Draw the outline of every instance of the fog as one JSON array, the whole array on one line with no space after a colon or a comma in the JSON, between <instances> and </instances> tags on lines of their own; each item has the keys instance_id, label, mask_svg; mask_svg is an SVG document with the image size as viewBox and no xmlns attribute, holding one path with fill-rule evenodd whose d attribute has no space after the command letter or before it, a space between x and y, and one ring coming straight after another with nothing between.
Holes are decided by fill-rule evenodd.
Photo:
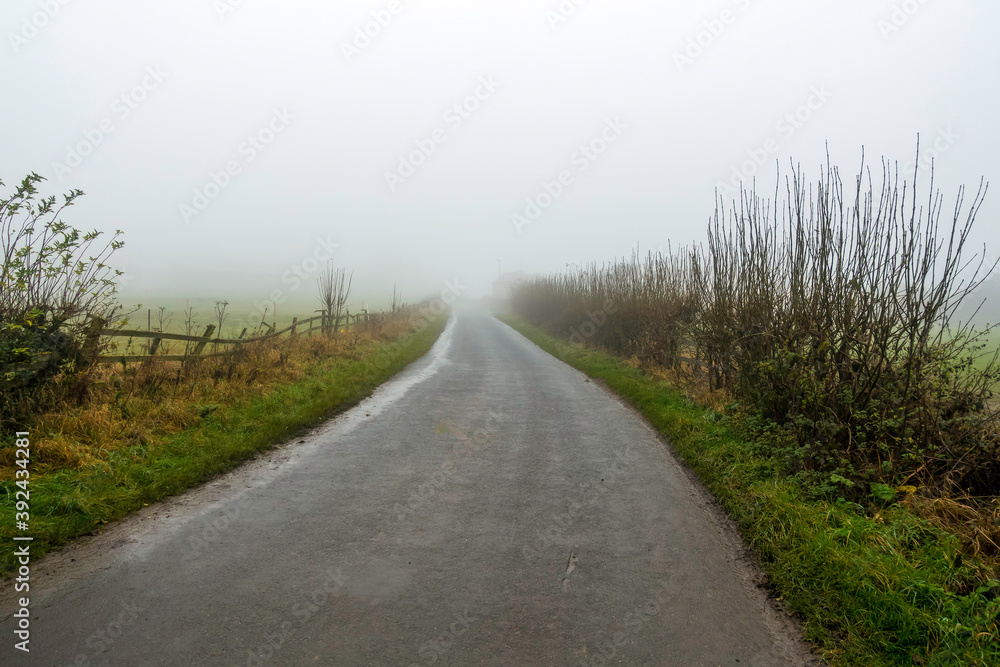
<instances>
[{"instance_id":1,"label":"fog","mask_svg":"<svg viewBox=\"0 0 1000 667\"><path fill-rule=\"evenodd\" d=\"M851 180L863 153L877 169L882 155L911 169L919 133L926 163L934 158L937 184L952 201L959 185L997 179L997 122L1000 6L995 3L846 0L835 3L747 0L660 2L581 0L455 2L442 0L349 2L234 0L136 1L6 0L0 14L6 44L0 49L5 89L0 177L9 188L32 170L46 177L46 195L79 188L87 193L63 218L78 227L125 231L126 246L113 260L126 273L122 298L152 306L200 299L305 304L314 299L316 275L327 260L354 273L354 297L384 308L395 283L410 302L455 286L468 296L487 294L499 271L553 272L577 264L702 241L717 191L744 178L773 193L776 167L794 160L815 180L827 153ZM995 236L999 198L992 192L980 212L976 244Z\"/></svg>"}]
</instances>

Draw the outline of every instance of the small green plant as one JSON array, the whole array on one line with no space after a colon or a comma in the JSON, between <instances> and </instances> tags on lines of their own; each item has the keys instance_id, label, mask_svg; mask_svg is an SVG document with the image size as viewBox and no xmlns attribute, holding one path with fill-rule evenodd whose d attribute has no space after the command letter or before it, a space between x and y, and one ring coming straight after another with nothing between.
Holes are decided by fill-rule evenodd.
<instances>
[{"instance_id":1,"label":"small green plant","mask_svg":"<svg viewBox=\"0 0 1000 667\"><path fill-rule=\"evenodd\" d=\"M72 190L64 196L62 204L57 205L55 196L38 198L37 185L45 179L33 173L26 177L11 195L0 198L0 315L4 322L22 322L34 311L43 314L46 329L51 330L63 326L75 318L85 315L107 315L113 310L116 279L123 273L110 267L107 262L111 255L123 246L120 229L101 247L95 245L103 233L99 231L82 232L61 220L62 212L84 194L79 190Z\"/></svg>"},{"instance_id":2,"label":"small green plant","mask_svg":"<svg viewBox=\"0 0 1000 667\"><path fill-rule=\"evenodd\" d=\"M877 500L884 504L892 503L896 496L896 491L894 487L885 484L877 483L873 483L871 486L871 494L872 498Z\"/></svg>"},{"instance_id":3,"label":"small green plant","mask_svg":"<svg viewBox=\"0 0 1000 667\"><path fill-rule=\"evenodd\" d=\"M36 398L36 388L57 373L82 368L86 361L83 346L88 316L98 317L102 323L114 320L116 279L123 274L106 264L111 255L123 245L119 230L102 246L98 244L102 233L98 231L83 232L62 221L61 216L83 193L78 190L71 190L58 205L55 196L39 199L37 186L44 178L33 173L23 179L13 193L0 197L0 372L0 382L7 388L0 403L0 423L12 418L20 410L24 400Z\"/></svg>"}]
</instances>

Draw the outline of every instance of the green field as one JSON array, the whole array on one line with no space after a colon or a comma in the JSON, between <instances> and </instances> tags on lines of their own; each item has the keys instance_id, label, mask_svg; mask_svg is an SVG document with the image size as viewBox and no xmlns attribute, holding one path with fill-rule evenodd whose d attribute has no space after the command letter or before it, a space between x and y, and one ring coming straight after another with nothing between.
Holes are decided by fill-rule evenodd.
<instances>
[{"instance_id":1,"label":"green field","mask_svg":"<svg viewBox=\"0 0 1000 667\"><path fill-rule=\"evenodd\" d=\"M169 333L186 334L188 315L186 311L190 308L192 313L191 321L198 331L211 324L218 326L215 301L210 299L176 300L159 299L143 302L141 308L130 310L126 328L138 330L161 330ZM318 315L319 303L309 301L281 304L261 303L259 307L251 301L232 301L225 307L225 319L221 330L223 337L238 337L244 327L249 328L248 335L264 320L269 325L276 325L280 329L291 325L294 318L304 320ZM350 307L351 313L356 312L356 308ZM278 310L275 318L275 304Z\"/></svg>"},{"instance_id":2,"label":"green field","mask_svg":"<svg viewBox=\"0 0 1000 667\"><path fill-rule=\"evenodd\" d=\"M973 361L974 368L981 370L985 369L994 359L994 356L1000 354L1000 329L995 329L984 335L980 343L984 347L976 352L976 357ZM1000 393L1000 377L994 384L994 390ZM996 362L1000 365L1000 356L996 356Z\"/></svg>"},{"instance_id":3,"label":"green field","mask_svg":"<svg viewBox=\"0 0 1000 667\"><path fill-rule=\"evenodd\" d=\"M989 337L987 347L984 351L984 355L980 359L976 360L976 368L984 368L993 358L993 354L1000 354L1000 331L992 331ZM994 391L1000 392L1000 378L994 385ZM998 363L1000 363L1000 356L997 356Z\"/></svg>"}]
</instances>

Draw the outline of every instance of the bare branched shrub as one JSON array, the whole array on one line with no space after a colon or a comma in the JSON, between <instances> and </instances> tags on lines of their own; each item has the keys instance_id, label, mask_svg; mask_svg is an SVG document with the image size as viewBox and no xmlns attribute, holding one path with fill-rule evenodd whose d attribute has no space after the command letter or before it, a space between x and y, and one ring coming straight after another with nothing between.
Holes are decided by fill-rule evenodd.
<instances>
[{"instance_id":1,"label":"bare branched shrub","mask_svg":"<svg viewBox=\"0 0 1000 667\"><path fill-rule=\"evenodd\" d=\"M396 285L394 284L392 293L390 299L390 313L394 314L398 311L403 307L402 296L400 292L397 289Z\"/></svg>"},{"instance_id":2,"label":"bare branched shrub","mask_svg":"<svg viewBox=\"0 0 1000 667\"><path fill-rule=\"evenodd\" d=\"M871 174L863 169L849 202L837 170L830 165L813 188L806 185L800 171L789 178L783 211L748 192L726 222L716 216L710 231L709 252L717 260L716 283L725 286L724 302L711 329L718 340L730 340L721 362L733 372L736 392L767 418L790 427L800 445L797 464L807 470L864 470L874 479L891 481L904 472L950 486L997 485L1000 479L979 464L988 453L996 454L997 442L979 427L986 423L985 402L998 375L995 362L978 368L972 363L983 336L966 323L952 321L956 309L993 269L967 254L967 241L986 190L982 184L964 214L964 190L960 191L950 219L942 225L943 197L932 186L926 208L918 206L916 191L884 162L881 190L874 189Z\"/></svg>"},{"instance_id":3,"label":"bare branched shrub","mask_svg":"<svg viewBox=\"0 0 1000 667\"><path fill-rule=\"evenodd\" d=\"M337 333L342 322L346 320L348 300L353 280L353 273L347 277L345 269L335 269L329 264L318 278L319 297L324 313L328 320L326 333L331 336Z\"/></svg>"},{"instance_id":4,"label":"bare branched shrub","mask_svg":"<svg viewBox=\"0 0 1000 667\"><path fill-rule=\"evenodd\" d=\"M155 330L159 332L166 332L173 318L173 311L168 311L165 306L158 307L156 316L157 326Z\"/></svg>"},{"instance_id":5,"label":"bare branched shrub","mask_svg":"<svg viewBox=\"0 0 1000 667\"><path fill-rule=\"evenodd\" d=\"M931 186L925 205L919 205L917 192L887 162L882 164L882 185L877 189L864 161L853 192L846 192L838 171L828 163L823 177L810 186L798 169L787 179L785 197L764 198L744 190L727 213L721 200L709 225L707 245L537 280L515 289L512 304L517 313L557 334L591 343L655 366L678 369L686 364L709 369L704 376L712 389L728 389L755 415L786 430L790 466L832 491L846 492L875 483L923 482L977 493L1000 490L1000 436L987 402L1000 378L996 355L984 352L988 333L956 319L959 307L994 268L968 249L971 230L987 189L982 183L967 207L963 188L947 217L942 195Z\"/></svg>"}]
</instances>

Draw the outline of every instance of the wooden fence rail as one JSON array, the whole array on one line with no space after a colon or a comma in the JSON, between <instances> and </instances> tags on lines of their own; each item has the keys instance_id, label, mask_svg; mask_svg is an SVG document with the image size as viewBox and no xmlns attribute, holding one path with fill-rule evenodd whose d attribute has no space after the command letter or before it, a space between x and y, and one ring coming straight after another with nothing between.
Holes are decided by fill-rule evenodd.
<instances>
[{"instance_id":1,"label":"wooden fence rail","mask_svg":"<svg viewBox=\"0 0 1000 667\"><path fill-rule=\"evenodd\" d=\"M286 334L291 336L304 335L311 335L314 330L324 333L332 332L335 318L326 313L302 320L294 317L291 325L278 331L275 325L263 324L270 329L268 333L260 336L245 338L246 328L237 339L214 337L215 325L208 325L205 332L198 336L151 331L108 329L102 326L93 330L91 335L96 337L127 338L148 338L152 339L148 353L144 355L119 355L109 354L97 357L95 361L99 364L140 361L154 358L165 361L190 361L196 358L210 358L228 355L236 350L230 350L206 355L201 353L208 344L232 346L237 347L273 339ZM183 355L168 355L156 354L162 341L177 341L196 344L194 350ZM345 314L337 326L344 327L357 326L369 320L370 315L364 311L357 314Z\"/></svg>"},{"instance_id":2,"label":"wooden fence rail","mask_svg":"<svg viewBox=\"0 0 1000 667\"><path fill-rule=\"evenodd\" d=\"M108 328L105 321L93 317L86 330L83 352L97 364L130 363L151 360L190 362L196 359L205 359L230 355L241 346L274 339L285 334L292 336L311 335L315 331L332 334L335 326L345 328L366 323L378 315L363 311L356 314L347 313L338 318L325 312L303 320L295 318L290 326L280 330L274 325L262 324L269 331L264 335L246 338L246 327L238 338L213 337L217 325L209 324L201 335L188 335L157 331L128 330ZM0 368L0 387L15 386L22 383L33 374L45 368L54 360L51 353L37 355L31 360ZM147 352L141 355L99 354L102 339L108 338L151 339ZM182 355L158 354L162 341L177 341L195 345ZM202 354L208 344L228 346L234 349L208 354Z\"/></svg>"}]
</instances>

